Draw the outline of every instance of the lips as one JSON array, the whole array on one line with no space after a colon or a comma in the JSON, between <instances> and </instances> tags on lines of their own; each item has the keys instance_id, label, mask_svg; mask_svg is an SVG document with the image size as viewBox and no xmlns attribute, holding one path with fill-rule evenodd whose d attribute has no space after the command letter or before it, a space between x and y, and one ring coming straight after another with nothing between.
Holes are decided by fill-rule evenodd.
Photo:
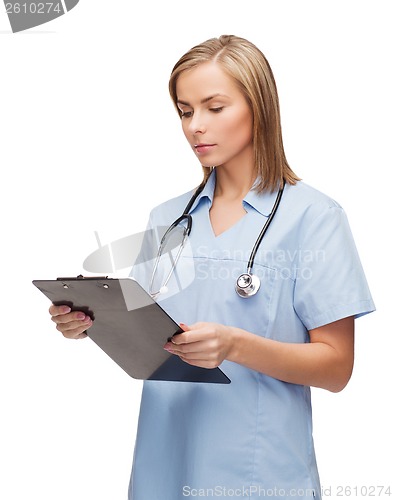
<instances>
[{"instance_id":1,"label":"lips","mask_svg":"<svg viewBox=\"0 0 393 500\"><path fill-rule=\"evenodd\" d=\"M198 155L199 154L204 154L209 152L217 145L215 144L210 144L202 143L200 144L196 144L195 143L194 148Z\"/></svg>"}]
</instances>

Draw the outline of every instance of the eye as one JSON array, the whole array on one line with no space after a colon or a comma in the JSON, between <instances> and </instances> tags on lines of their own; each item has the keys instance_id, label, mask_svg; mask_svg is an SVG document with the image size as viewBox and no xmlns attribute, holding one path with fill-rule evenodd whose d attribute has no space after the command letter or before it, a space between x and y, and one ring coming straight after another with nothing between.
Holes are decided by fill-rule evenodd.
<instances>
[{"instance_id":1,"label":"eye","mask_svg":"<svg viewBox=\"0 0 393 500\"><path fill-rule=\"evenodd\" d=\"M213 113L218 113L222 111L223 109L223 107L217 107L215 108L210 108L210 111L215 112Z\"/></svg>"},{"instance_id":2,"label":"eye","mask_svg":"<svg viewBox=\"0 0 393 500\"><path fill-rule=\"evenodd\" d=\"M180 109L181 117L182 118L187 118L191 117L192 113L191 111L186 112L182 112Z\"/></svg>"}]
</instances>

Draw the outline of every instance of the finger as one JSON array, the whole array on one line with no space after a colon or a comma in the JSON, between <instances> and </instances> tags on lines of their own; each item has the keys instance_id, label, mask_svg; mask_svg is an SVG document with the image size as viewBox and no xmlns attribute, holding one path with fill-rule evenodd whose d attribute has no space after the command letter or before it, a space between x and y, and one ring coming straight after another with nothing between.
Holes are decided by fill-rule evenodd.
<instances>
[{"instance_id":1,"label":"finger","mask_svg":"<svg viewBox=\"0 0 393 500\"><path fill-rule=\"evenodd\" d=\"M51 320L58 324L69 323L75 321L84 321L88 322L89 316L88 316L84 313L80 311L76 311L66 314L56 315L58 316L52 316Z\"/></svg>"},{"instance_id":2,"label":"finger","mask_svg":"<svg viewBox=\"0 0 393 500\"><path fill-rule=\"evenodd\" d=\"M51 316L56 316L69 313L71 312L71 308L68 306L64 305L56 306L53 304L52 304L49 309L49 314L50 312Z\"/></svg>"},{"instance_id":3,"label":"finger","mask_svg":"<svg viewBox=\"0 0 393 500\"><path fill-rule=\"evenodd\" d=\"M85 332L77 333L79 332L75 332L71 333L63 334L64 337L70 340L75 340L85 338L87 337L87 334Z\"/></svg>"},{"instance_id":4,"label":"finger","mask_svg":"<svg viewBox=\"0 0 393 500\"><path fill-rule=\"evenodd\" d=\"M171 338L171 342L175 345L181 345L186 344L193 343L205 340L210 337L209 331L205 329L195 330L190 330L180 334L177 334Z\"/></svg>"},{"instance_id":5,"label":"finger","mask_svg":"<svg viewBox=\"0 0 393 500\"><path fill-rule=\"evenodd\" d=\"M174 344L179 344L184 342L184 338L182 339L181 337L179 340L179 336L183 335L178 333L174 335L173 335L171 339L171 342ZM184 332L189 331L190 329L187 325L183 323L179 323L179 325Z\"/></svg>"},{"instance_id":6,"label":"finger","mask_svg":"<svg viewBox=\"0 0 393 500\"><path fill-rule=\"evenodd\" d=\"M174 335L171 340L175 344L180 344L197 341L204 337L209 333L210 333L209 328L209 323L199 322L189 326L183 323L179 323L179 325L183 330L185 332L193 332L191 333L182 333Z\"/></svg>"},{"instance_id":7,"label":"finger","mask_svg":"<svg viewBox=\"0 0 393 500\"><path fill-rule=\"evenodd\" d=\"M208 362L212 361L216 358L215 354L206 352L189 352L185 353L179 353L178 355L182 360L183 358L189 361L201 361Z\"/></svg>"},{"instance_id":8,"label":"finger","mask_svg":"<svg viewBox=\"0 0 393 500\"><path fill-rule=\"evenodd\" d=\"M200 355L207 352L211 350L213 346L208 342L206 340L202 340L202 341L187 343L178 344L174 344L173 341L166 343L164 347L167 351L179 355L192 353Z\"/></svg>"},{"instance_id":9,"label":"finger","mask_svg":"<svg viewBox=\"0 0 393 500\"><path fill-rule=\"evenodd\" d=\"M74 338L77 339L82 339L87 337L88 335L86 333L82 333L80 334L76 337Z\"/></svg>"},{"instance_id":10,"label":"finger","mask_svg":"<svg viewBox=\"0 0 393 500\"><path fill-rule=\"evenodd\" d=\"M71 333L63 334L64 337L68 339L74 340L75 339L82 339L88 337L88 336L85 332L79 333L75 332Z\"/></svg>"},{"instance_id":11,"label":"finger","mask_svg":"<svg viewBox=\"0 0 393 500\"><path fill-rule=\"evenodd\" d=\"M92 322L91 318L87 317L84 321L73 321L65 323L58 323L56 327L59 331L63 332L70 331L77 329L85 329L91 326L92 326L93 322Z\"/></svg>"},{"instance_id":12,"label":"finger","mask_svg":"<svg viewBox=\"0 0 393 500\"><path fill-rule=\"evenodd\" d=\"M58 325L56 328L62 333L65 338L72 339L84 338L87 337L86 331L92 326L92 322L90 325L83 325L76 327L72 329L64 330L62 329L63 325Z\"/></svg>"}]
</instances>

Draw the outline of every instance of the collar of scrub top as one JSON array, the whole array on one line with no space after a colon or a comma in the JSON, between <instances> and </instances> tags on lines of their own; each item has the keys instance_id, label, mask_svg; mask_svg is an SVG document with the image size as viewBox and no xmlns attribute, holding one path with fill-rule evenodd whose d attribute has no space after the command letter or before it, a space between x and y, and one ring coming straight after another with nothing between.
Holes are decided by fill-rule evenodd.
<instances>
[{"instance_id":1,"label":"collar of scrub top","mask_svg":"<svg viewBox=\"0 0 393 500\"><path fill-rule=\"evenodd\" d=\"M251 188L251 189L246 195L243 200L246 204L259 213L267 218L271 214L277 195L277 191L259 194ZM214 169L209 177L207 182L203 189L196 199L188 213L191 215L193 211L197 208L202 198L208 197L211 206L213 200L216 181L216 173ZM253 187L256 185L257 181L254 181Z\"/></svg>"}]
</instances>

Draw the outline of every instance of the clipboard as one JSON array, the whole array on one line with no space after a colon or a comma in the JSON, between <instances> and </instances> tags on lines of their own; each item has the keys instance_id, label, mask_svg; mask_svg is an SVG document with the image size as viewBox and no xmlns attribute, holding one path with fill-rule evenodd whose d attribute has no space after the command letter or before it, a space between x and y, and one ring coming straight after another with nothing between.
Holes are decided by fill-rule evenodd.
<instances>
[{"instance_id":1,"label":"clipboard","mask_svg":"<svg viewBox=\"0 0 393 500\"><path fill-rule=\"evenodd\" d=\"M67 305L73 310L83 311L93 319L93 325L86 331L87 335L131 377L136 379L229 384L230 380L220 368L207 369L190 365L184 362L177 356L169 353L163 349L164 344L174 335L181 333L183 330L139 284L136 280L129 278L120 279L103 277L87 277L79 276L75 278L59 278L55 280L33 280L33 284L56 305Z\"/></svg>"}]
</instances>

